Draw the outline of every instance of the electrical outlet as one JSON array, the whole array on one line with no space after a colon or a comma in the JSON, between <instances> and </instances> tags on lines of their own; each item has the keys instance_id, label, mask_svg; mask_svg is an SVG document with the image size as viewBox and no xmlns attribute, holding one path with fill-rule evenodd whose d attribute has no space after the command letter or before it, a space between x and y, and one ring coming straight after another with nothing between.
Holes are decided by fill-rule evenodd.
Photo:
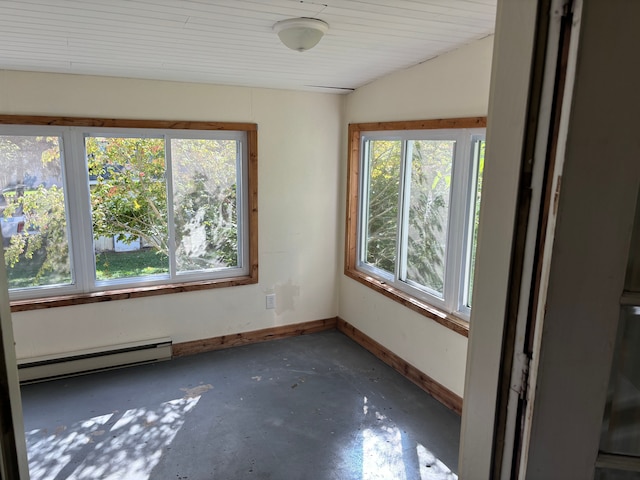
<instances>
[{"instance_id":1,"label":"electrical outlet","mask_svg":"<svg viewBox=\"0 0 640 480\"><path fill-rule=\"evenodd\" d=\"M276 307L276 295L275 293L273 294L267 294L266 297L266 309L275 309Z\"/></svg>"}]
</instances>

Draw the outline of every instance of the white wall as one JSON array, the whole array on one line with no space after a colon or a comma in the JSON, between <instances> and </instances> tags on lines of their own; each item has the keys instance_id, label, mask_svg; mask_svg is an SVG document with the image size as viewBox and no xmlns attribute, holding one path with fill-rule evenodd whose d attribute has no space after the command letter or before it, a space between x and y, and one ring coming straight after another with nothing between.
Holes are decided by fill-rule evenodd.
<instances>
[{"instance_id":1,"label":"white wall","mask_svg":"<svg viewBox=\"0 0 640 480\"><path fill-rule=\"evenodd\" d=\"M3 71L0 75L0 114L64 115L118 118L202 120L254 122L258 124L259 204L259 284L253 285L17 313L13 317L18 359L163 336L169 336L180 342L332 317L337 314L337 224L343 97L335 95L169 82ZM278 309L265 310L265 292L278 293Z\"/></svg>"},{"instance_id":2,"label":"white wall","mask_svg":"<svg viewBox=\"0 0 640 480\"><path fill-rule=\"evenodd\" d=\"M346 106L346 123L447 118L487 115L493 36L474 43L406 70L385 77L357 90L348 96ZM467 338L421 315L345 276L340 274L339 316L359 329L458 395L463 395L467 346ZM345 205L346 187L346 146L343 150L341 205Z\"/></svg>"}]
</instances>

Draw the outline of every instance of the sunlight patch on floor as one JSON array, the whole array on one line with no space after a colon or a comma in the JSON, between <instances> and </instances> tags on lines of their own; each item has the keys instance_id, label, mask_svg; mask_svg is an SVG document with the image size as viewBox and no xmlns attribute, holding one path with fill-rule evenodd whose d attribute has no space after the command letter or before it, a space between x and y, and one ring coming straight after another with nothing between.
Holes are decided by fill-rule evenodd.
<instances>
[{"instance_id":1,"label":"sunlight patch on floor","mask_svg":"<svg viewBox=\"0 0 640 480\"><path fill-rule=\"evenodd\" d=\"M193 409L200 399L200 396L173 400L161 404L155 408L138 408L128 410L121 414L117 412L92 418L69 427L61 426L53 432L38 429L26 433L31 480L51 480L63 478L75 480L93 480L98 479L117 480L148 480L153 469L160 460L163 450L169 446L184 423L188 412Z\"/></svg>"},{"instance_id":2,"label":"sunlight patch on floor","mask_svg":"<svg viewBox=\"0 0 640 480\"><path fill-rule=\"evenodd\" d=\"M401 432L396 428L383 427L376 429L367 429L362 432L363 452L363 465L362 474L363 480L368 480L392 478L398 480L407 480L406 478L401 441Z\"/></svg>"},{"instance_id":3,"label":"sunlight patch on floor","mask_svg":"<svg viewBox=\"0 0 640 480\"><path fill-rule=\"evenodd\" d=\"M434 456L431 452L419 443L416 448L420 466L420 480L457 480L458 477L441 461Z\"/></svg>"},{"instance_id":4,"label":"sunlight patch on floor","mask_svg":"<svg viewBox=\"0 0 640 480\"><path fill-rule=\"evenodd\" d=\"M368 399L364 396L363 403L363 415L370 425L372 420L376 423L361 432L362 446L362 480L381 480L393 478L395 480L409 480L406 473L411 470L405 462L419 462L420 480L457 480L457 475L453 472L427 448L418 443L415 447L415 452L405 450L402 431L386 416L372 408Z\"/></svg>"}]
</instances>

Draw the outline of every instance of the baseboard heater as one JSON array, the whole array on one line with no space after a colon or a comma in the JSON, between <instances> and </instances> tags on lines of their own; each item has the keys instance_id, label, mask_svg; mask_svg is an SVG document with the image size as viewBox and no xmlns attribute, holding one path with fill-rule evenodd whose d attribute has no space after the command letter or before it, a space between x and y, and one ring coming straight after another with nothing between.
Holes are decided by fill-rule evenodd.
<instances>
[{"instance_id":1,"label":"baseboard heater","mask_svg":"<svg viewBox=\"0 0 640 480\"><path fill-rule=\"evenodd\" d=\"M51 355L18 361L18 375L21 383L29 383L111 369L172 359L172 341L169 337L150 340L97 348L67 353L62 355Z\"/></svg>"}]
</instances>

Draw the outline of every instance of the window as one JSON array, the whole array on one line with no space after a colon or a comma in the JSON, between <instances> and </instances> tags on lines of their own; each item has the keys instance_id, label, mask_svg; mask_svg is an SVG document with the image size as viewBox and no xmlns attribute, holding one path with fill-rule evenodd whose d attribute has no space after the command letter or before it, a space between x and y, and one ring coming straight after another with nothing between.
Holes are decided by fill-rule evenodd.
<instances>
[{"instance_id":1,"label":"window","mask_svg":"<svg viewBox=\"0 0 640 480\"><path fill-rule=\"evenodd\" d=\"M345 274L459 331L467 331L466 321L470 314L478 220L485 146L485 118L350 125L350 151L346 265Z\"/></svg>"},{"instance_id":2,"label":"window","mask_svg":"<svg viewBox=\"0 0 640 480\"><path fill-rule=\"evenodd\" d=\"M11 299L28 306L30 300L54 297L53 303L66 296L78 303L101 296L108 299L117 290L118 295L137 296L257 282L256 126L252 124L204 124L158 122L79 119L52 119L48 117L0 117L0 164L0 218ZM26 119L30 125L8 125Z\"/></svg>"}]
</instances>

